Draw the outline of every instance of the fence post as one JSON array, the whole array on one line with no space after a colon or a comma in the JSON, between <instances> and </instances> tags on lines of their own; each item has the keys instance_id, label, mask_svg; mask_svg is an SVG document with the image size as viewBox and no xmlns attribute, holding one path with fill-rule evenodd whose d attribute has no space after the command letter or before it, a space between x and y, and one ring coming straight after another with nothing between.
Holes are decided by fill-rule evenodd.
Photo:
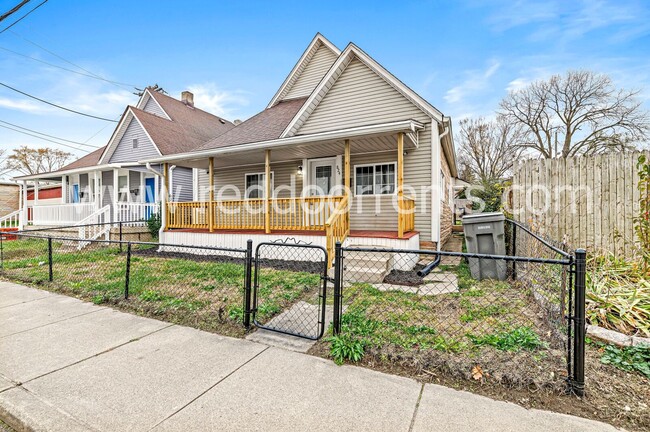
<instances>
[{"instance_id":1,"label":"fence post","mask_svg":"<svg viewBox=\"0 0 650 432\"><path fill-rule=\"evenodd\" d=\"M4 260L3 245L4 237L5 233L1 231L0 232L0 270L4 270ZM16 237L16 240L18 240L18 237Z\"/></svg>"},{"instance_id":2,"label":"fence post","mask_svg":"<svg viewBox=\"0 0 650 432\"><path fill-rule=\"evenodd\" d=\"M119 236L120 252L124 251L123 250L122 239L123 239L122 232L122 221L120 221L119 224Z\"/></svg>"},{"instance_id":3,"label":"fence post","mask_svg":"<svg viewBox=\"0 0 650 432\"><path fill-rule=\"evenodd\" d=\"M334 286L333 303L333 322L332 327L334 335L338 335L341 330L341 317L342 295L341 291L342 289L342 261L343 257L341 244L338 240L335 245Z\"/></svg>"},{"instance_id":4,"label":"fence post","mask_svg":"<svg viewBox=\"0 0 650 432\"><path fill-rule=\"evenodd\" d=\"M573 324L574 328L574 336L573 377L571 377L571 388L574 393L579 396L584 396L584 390L585 333L586 329L585 314L586 276L586 253L585 249L577 249L575 252L576 261L575 262L575 295Z\"/></svg>"},{"instance_id":5,"label":"fence post","mask_svg":"<svg viewBox=\"0 0 650 432\"><path fill-rule=\"evenodd\" d=\"M252 280L252 269L253 259L252 254L253 244L251 239L247 240L247 245L245 259L245 279L244 300L243 309L244 307L243 323L246 329L250 329L251 301L251 296L252 288L251 290Z\"/></svg>"},{"instance_id":6,"label":"fence post","mask_svg":"<svg viewBox=\"0 0 650 432\"><path fill-rule=\"evenodd\" d=\"M513 228L512 239L512 256L517 256L517 225L513 224L512 223ZM512 276L513 280L517 280L516 262L514 259L512 262Z\"/></svg>"},{"instance_id":7,"label":"fence post","mask_svg":"<svg viewBox=\"0 0 650 432\"><path fill-rule=\"evenodd\" d=\"M126 270L125 268L125 299L127 299L128 301L129 293L130 272L131 262L131 244L130 241L127 245Z\"/></svg>"},{"instance_id":8,"label":"fence post","mask_svg":"<svg viewBox=\"0 0 650 432\"><path fill-rule=\"evenodd\" d=\"M52 238L48 236L48 256L49 274L48 278L49 282L53 282L53 257Z\"/></svg>"}]
</instances>

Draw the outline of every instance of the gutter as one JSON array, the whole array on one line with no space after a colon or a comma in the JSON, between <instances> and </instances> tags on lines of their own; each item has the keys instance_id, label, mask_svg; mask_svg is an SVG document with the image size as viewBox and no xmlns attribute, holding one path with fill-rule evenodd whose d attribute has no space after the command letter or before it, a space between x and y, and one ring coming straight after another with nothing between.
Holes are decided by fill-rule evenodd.
<instances>
[{"instance_id":1,"label":"gutter","mask_svg":"<svg viewBox=\"0 0 650 432\"><path fill-rule=\"evenodd\" d=\"M438 220L438 235L437 250L440 251L442 242L441 235L441 203L444 196L444 191L439 189L440 192L436 204L437 208ZM443 138L450 133L450 126L445 126L445 129L442 134L439 135L439 144L438 149L439 153L436 176L440 176L441 168L441 157L443 157L441 150L443 143ZM445 123L445 118L443 115L443 126ZM438 185L440 189L440 181L438 181ZM433 267L428 271L430 272Z\"/></svg>"}]
</instances>

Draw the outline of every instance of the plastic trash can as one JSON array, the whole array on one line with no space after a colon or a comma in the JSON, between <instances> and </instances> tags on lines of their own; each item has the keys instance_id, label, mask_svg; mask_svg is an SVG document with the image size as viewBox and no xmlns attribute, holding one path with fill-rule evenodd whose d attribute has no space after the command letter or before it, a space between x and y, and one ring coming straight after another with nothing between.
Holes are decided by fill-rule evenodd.
<instances>
[{"instance_id":1,"label":"plastic trash can","mask_svg":"<svg viewBox=\"0 0 650 432\"><path fill-rule=\"evenodd\" d=\"M474 253L500 255L506 255L506 250L504 228L505 217L503 213L497 212L495 213L482 213L467 215L462 218L467 250L468 253ZM484 279L491 279L506 280L506 275L507 263L503 260L468 258L469 266L471 271L472 277L479 280Z\"/></svg>"}]
</instances>

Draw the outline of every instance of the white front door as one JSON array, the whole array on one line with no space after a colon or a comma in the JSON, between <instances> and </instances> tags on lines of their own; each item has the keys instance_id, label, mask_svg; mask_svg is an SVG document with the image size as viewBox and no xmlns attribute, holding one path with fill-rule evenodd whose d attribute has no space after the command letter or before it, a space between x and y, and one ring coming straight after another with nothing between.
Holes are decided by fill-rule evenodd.
<instances>
[{"instance_id":1,"label":"white front door","mask_svg":"<svg viewBox=\"0 0 650 432\"><path fill-rule=\"evenodd\" d=\"M312 187L310 189L312 196L320 196L329 195L331 190L335 185L335 158L329 158L327 159L310 161L310 183Z\"/></svg>"}]
</instances>

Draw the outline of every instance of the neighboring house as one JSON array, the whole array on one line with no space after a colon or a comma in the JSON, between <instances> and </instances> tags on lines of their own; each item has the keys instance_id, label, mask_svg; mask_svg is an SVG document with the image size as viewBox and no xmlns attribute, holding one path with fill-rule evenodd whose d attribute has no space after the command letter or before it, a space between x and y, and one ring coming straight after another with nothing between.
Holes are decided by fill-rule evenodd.
<instances>
[{"instance_id":1,"label":"neighboring house","mask_svg":"<svg viewBox=\"0 0 650 432\"><path fill-rule=\"evenodd\" d=\"M61 191L60 202L43 204L30 200L26 188L22 198L25 211L22 222L23 227L28 224L40 226L122 221L127 222L146 220L160 207L159 165L146 167L138 163L138 160L186 152L199 146L234 127L232 123L194 107L192 92L183 92L180 101L160 93L146 89L136 106L127 106L107 145L53 172L18 177L17 179L28 186L32 185L35 193L40 194L39 188L41 183L57 183ZM191 168L180 167L172 172L172 188L180 192L173 197L179 201L191 201L194 194L192 190L194 174Z\"/></svg>"},{"instance_id":2,"label":"neighboring house","mask_svg":"<svg viewBox=\"0 0 650 432\"><path fill-rule=\"evenodd\" d=\"M332 254L335 240L351 244L415 249L436 247L451 234L453 201L452 180L457 174L450 120L354 44L349 44L342 52L318 33L264 110L192 151L140 159L143 163L183 166L199 169L195 182L195 199L190 203L172 197L165 205L161 242L197 245L244 247L249 238L256 243L286 239L322 245ZM170 178L164 168L163 178Z\"/></svg>"},{"instance_id":3,"label":"neighboring house","mask_svg":"<svg viewBox=\"0 0 650 432\"><path fill-rule=\"evenodd\" d=\"M0 218L18 210L19 208L19 192L20 186L16 182L10 181L0 180Z\"/></svg>"}]
</instances>

